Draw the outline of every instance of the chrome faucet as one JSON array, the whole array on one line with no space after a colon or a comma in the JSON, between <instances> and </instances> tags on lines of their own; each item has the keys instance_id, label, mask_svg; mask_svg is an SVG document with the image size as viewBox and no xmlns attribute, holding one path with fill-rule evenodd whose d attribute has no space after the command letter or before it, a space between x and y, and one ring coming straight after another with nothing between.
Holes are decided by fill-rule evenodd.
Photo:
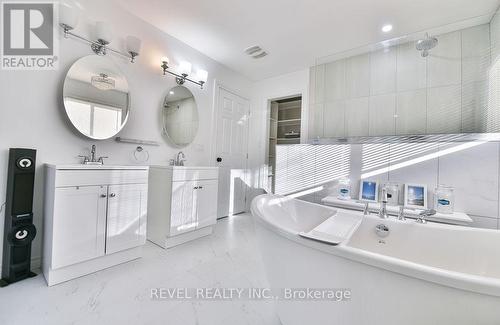
<instances>
[{"instance_id":1,"label":"chrome faucet","mask_svg":"<svg viewBox=\"0 0 500 325\"><path fill-rule=\"evenodd\" d=\"M407 220L406 219L405 214L405 207L403 206L401 206L399 207L398 220L403 221Z\"/></svg>"},{"instance_id":2,"label":"chrome faucet","mask_svg":"<svg viewBox=\"0 0 500 325\"><path fill-rule=\"evenodd\" d=\"M93 162L95 161L96 147L95 145L92 145L90 155L91 160L89 161Z\"/></svg>"},{"instance_id":3,"label":"chrome faucet","mask_svg":"<svg viewBox=\"0 0 500 325\"><path fill-rule=\"evenodd\" d=\"M416 220L417 223L424 224L427 222L426 219L428 217L436 214L436 210L432 209L427 209L429 210L425 210L419 213L418 217Z\"/></svg>"},{"instance_id":4,"label":"chrome faucet","mask_svg":"<svg viewBox=\"0 0 500 325\"><path fill-rule=\"evenodd\" d=\"M91 146L90 155L88 156L80 155L77 157L83 158L83 164L103 165L104 164L104 160L102 160L109 157L105 156L102 156L96 159L96 146L94 145Z\"/></svg>"},{"instance_id":5,"label":"chrome faucet","mask_svg":"<svg viewBox=\"0 0 500 325\"><path fill-rule=\"evenodd\" d=\"M176 157L173 162L173 165L176 166L184 166L184 162L186 161L185 156L185 154L181 151L177 153Z\"/></svg>"},{"instance_id":6,"label":"chrome faucet","mask_svg":"<svg viewBox=\"0 0 500 325\"><path fill-rule=\"evenodd\" d=\"M388 214L387 213L387 204L388 200L387 195L387 189L383 188L382 191L382 199L380 209L378 215L380 218L385 219L389 218Z\"/></svg>"}]
</instances>

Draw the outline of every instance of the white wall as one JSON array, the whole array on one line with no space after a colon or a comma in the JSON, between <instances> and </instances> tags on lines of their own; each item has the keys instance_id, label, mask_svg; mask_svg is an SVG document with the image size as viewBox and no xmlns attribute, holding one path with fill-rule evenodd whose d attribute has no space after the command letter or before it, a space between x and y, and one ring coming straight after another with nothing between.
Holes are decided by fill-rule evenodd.
<instances>
[{"instance_id":1,"label":"white wall","mask_svg":"<svg viewBox=\"0 0 500 325\"><path fill-rule=\"evenodd\" d=\"M303 141L307 140L307 136L309 97L309 69L305 69L276 77L262 80L255 83L253 90L252 102L253 108L250 119L249 142L249 185L257 191L253 194L260 194L260 189L267 180L266 149L269 124L268 126L269 100L295 95L302 95L302 125L301 129Z\"/></svg>"},{"instance_id":2,"label":"white wall","mask_svg":"<svg viewBox=\"0 0 500 325\"><path fill-rule=\"evenodd\" d=\"M490 66L490 24L485 24L437 36L438 44L425 59L416 48L416 42L410 42L316 66L311 68L311 112L310 127L312 135L321 137L364 136L474 132L483 132L485 127L482 114L487 108L488 70Z\"/></svg>"},{"instance_id":3,"label":"white wall","mask_svg":"<svg viewBox=\"0 0 500 325\"><path fill-rule=\"evenodd\" d=\"M194 94L198 104L200 123L198 134L193 143L183 150L187 155L187 165L213 165L211 148L214 143L212 124L214 78L222 82L250 98L252 93L252 83L248 80L174 38L164 33L125 11L111 1L88 0L84 2L85 9L75 32L89 35L91 30L89 26L98 20L108 21L113 27L115 37L111 45L123 49L125 35L133 35L142 39L142 51L135 64L131 64L126 60L113 55L109 55L121 68L127 77L132 94L131 111L129 121L119 136L159 141L161 145L157 147L146 147L150 155L149 164L168 164L168 160L179 150L167 142L161 133L161 107L164 97L175 83L171 76L163 76L159 66L161 56L167 55L175 65L182 59L193 62L193 68L199 67L209 71L209 80L202 91L196 86L187 85ZM134 145L117 143L113 140L92 141L78 134L68 122L62 104L62 88L65 75L72 63L83 56L92 54L89 46L76 40L64 39L60 33L59 69L55 71L0 71L0 202L4 202L8 155L8 148L13 147L37 148L37 166L34 205L34 222L39 232L33 244L33 259L39 259L41 254L43 207L43 189L44 175L42 165L46 163L79 163L78 154L88 154L88 148L93 144L97 145L98 154L109 156L106 163L111 164L135 164L133 157ZM3 222L1 222L0 237L3 236Z\"/></svg>"}]
</instances>

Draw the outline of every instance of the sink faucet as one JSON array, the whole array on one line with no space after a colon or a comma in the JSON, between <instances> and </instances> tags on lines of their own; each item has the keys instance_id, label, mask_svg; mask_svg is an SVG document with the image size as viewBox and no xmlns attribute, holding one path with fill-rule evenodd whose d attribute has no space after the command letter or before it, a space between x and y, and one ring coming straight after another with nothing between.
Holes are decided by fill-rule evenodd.
<instances>
[{"instance_id":1,"label":"sink faucet","mask_svg":"<svg viewBox=\"0 0 500 325\"><path fill-rule=\"evenodd\" d=\"M417 223L424 224L427 222L426 219L428 217L436 214L436 210L432 209L427 209L429 210L425 210L421 212L420 212L418 217L416 220Z\"/></svg>"},{"instance_id":2,"label":"sink faucet","mask_svg":"<svg viewBox=\"0 0 500 325\"><path fill-rule=\"evenodd\" d=\"M175 164L177 166L184 166L184 162L186 161L185 156L185 154L181 151L176 155Z\"/></svg>"},{"instance_id":3,"label":"sink faucet","mask_svg":"<svg viewBox=\"0 0 500 325\"><path fill-rule=\"evenodd\" d=\"M96 146L94 145L92 145L90 155L91 160L89 161L94 162L95 160Z\"/></svg>"},{"instance_id":4,"label":"sink faucet","mask_svg":"<svg viewBox=\"0 0 500 325\"><path fill-rule=\"evenodd\" d=\"M382 191L382 200L380 208L378 215L380 218L385 219L389 218L388 214L387 213L387 204L388 200L387 195L387 189L383 188Z\"/></svg>"},{"instance_id":5,"label":"sink faucet","mask_svg":"<svg viewBox=\"0 0 500 325\"><path fill-rule=\"evenodd\" d=\"M96 146L94 145L91 146L90 155L88 156L80 155L77 157L83 158L83 162L81 163L86 164L102 165L104 164L104 160L102 160L109 157L105 156L102 156L96 159Z\"/></svg>"}]
</instances>

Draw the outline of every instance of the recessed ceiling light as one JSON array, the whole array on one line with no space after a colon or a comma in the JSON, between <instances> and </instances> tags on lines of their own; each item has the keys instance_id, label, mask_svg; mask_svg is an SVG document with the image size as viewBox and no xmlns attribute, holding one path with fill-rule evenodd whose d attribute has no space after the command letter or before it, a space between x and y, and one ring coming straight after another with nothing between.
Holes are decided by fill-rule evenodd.
<instances>
[{"instance_id":1,"label":"recessed ceiling light","mask_svg":"<svg viewBox=\"0 0 500 325\"><path fill-rule=\"evenodd\" d=\"M385 33L387 33L391 31L392 31L393 27L391 24L387 24L382 27L382 31Z\"/></svg>"}]
</instances>

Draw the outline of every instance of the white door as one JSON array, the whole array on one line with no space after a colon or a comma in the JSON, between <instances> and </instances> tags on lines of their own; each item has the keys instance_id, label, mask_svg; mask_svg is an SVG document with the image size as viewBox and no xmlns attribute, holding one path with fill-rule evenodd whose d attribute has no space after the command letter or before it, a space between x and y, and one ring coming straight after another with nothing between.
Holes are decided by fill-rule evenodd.
<instances>
[{"instance_id":1,"label":"white door","mask_svg":"<svg viewBox=\"0 0 500 325\"><path fill-rule=\"evenodd\" d=\"M128 185L110 185L108 189L108 206L106 236L106 254L110 254L127 249L139 246L145 243L147 204L147 185L143 184L130 184Z\"/></svg>"},{"instance_id":2,"label":"white door","mask_svg":"<svg viewBox=\"0 0 500 325\"><path fill-rule=\"evenodd\" d=\"M249 109L249 101L222 88L219 88L218 93L216 153L216 163L219 168L218 203L218 210L217 215L219 218L245 211L247 150Z\"/></svg>"},{"instance_id":3,"label":"white door","mask_svg":"<svg viewBox=\"0 0 500 325\"><path fill-rule=\"evenodd\" d=\"M196 185L195 181L176 181L172 183L171 219L170 222L170 236L174 236L180 234L190 231L195 230L196 226L195 215L195 198L194 193Z\"/></svg>"},{"instance_id":4,"label":"white door","mask_svg":"<svg viewBox=\"0 0 500 325\"><path fill-rule=\"evenodd\" d=\"M53 229L52 266L54 269L85 261L101 256L105 255L105 242L107 186L88 186L82 187L56 188L55 193Z\"/></svg>"},{"instance_id":5,"label":"white door","mask_svg":"<svg viewBox=\"0 0 500 325\"><path fill-rule=\"evenodd\" d=\"M194 192L195 200L195 210L197 228L202 228L216 223L217 215L217 207L213 202L217 202L217 198L218 182L215 180L198 180L196 184Z\"/></svg>"}]
</instances>

